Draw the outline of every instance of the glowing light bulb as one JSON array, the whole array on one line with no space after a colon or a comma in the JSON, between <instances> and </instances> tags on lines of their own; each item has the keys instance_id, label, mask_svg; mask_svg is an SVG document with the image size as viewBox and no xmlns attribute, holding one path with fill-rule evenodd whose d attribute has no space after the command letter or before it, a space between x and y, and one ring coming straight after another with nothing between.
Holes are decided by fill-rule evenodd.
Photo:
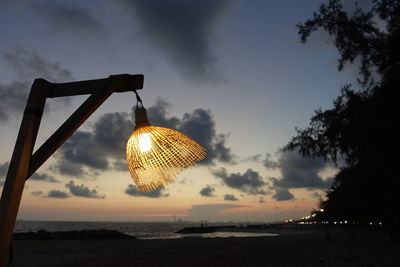
<instances>
[{"instance_id":1,"label":"glowing light bulb","mask_svg":"<svg viewBox=\"0 0 400 267\"><path fill-rule=\"evenodd\" d=\"M146 152L150 150L152 146L152 144L150 136L148 133L143 133L138 136L139 148L141 152Z\"/></svg>"},{"instance_id":2,"label":"glowing light bulb","mask_svg":"<svg viewBox=\"0 0 400 267\"><path fill-rule=\"evenodd\" d=\"M207 151L203 147L187 136L175 130L161 127L151 126L147 117L146 111L143 106L135 109L135 129L128 140L126 148L126 157L129 171L138 189L144 192L154 190L161 186L173 181L180 172L194 165L205 157Z\"/></svg>"}]
</instances>

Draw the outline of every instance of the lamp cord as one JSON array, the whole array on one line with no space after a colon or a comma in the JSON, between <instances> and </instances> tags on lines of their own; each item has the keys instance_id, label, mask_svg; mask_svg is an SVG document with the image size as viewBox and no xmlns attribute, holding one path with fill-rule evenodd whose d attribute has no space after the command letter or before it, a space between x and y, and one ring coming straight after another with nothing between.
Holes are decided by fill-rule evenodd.
<instances>
[{"instance_id":1,"label":"lamp cord","mask_svg":"<svg viewBox=\"0 0 400 267\"><path fill-rule=\"evenodd\" d=\"M133 90L134 94L135 92L137 102L136 104L136 108L138 108L139 104L139 102L142 108L144 107L142 101L142 100L136 90Z\"/></svg>"}]
</instances>

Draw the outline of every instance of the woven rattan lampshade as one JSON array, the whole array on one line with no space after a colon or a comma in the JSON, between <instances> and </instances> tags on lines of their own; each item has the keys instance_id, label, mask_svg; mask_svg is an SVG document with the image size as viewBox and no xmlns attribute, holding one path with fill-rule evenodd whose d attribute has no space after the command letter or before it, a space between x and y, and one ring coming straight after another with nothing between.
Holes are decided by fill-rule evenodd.
<instances>
[{"instance_id":1,"label":"woven rattan lampshade","mask_svg":"<svg viewBox=\"0 0 400 267\"><path fill-rule=\"evenodd\" d=\"M136 110L136 124L135 129L127 143L126 154L129 171L138 188L142 191L149 191L157 189L160 185L165 185L174 180L179 173L185 169L194 165L205 157L205 149L187 136L175 130L161 127L151 126L147 119L147 116L144 108L140 108Z\"/></svg>"}]
</instances>

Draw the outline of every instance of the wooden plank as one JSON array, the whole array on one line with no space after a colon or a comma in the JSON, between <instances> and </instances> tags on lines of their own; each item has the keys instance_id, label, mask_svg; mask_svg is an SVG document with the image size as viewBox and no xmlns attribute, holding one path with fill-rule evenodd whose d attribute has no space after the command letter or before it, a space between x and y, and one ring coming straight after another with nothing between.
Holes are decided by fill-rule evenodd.
<instances>
[{"instance_id":1,"label":"wooden plank","mask_svg":"<svg viewBox=\"0 0 400 267\"><path fill-rule=\"evenodd\" d=\"M107 83L103 84L103 88L95 88L97 91L92 95L70 116L38 150L33 154L28 174L27 179L57 150L79 127L113 92L128 87L131 80L131 75L116 75L107 79Z\"/></svg>"},{"instance_id":2,"label":"wooden plank","mask_svg":"<svg viewBox=\"0 0 400 267\"><path fill-rule=\"evenodd\" d=\"M26 179L29 168L29 164L40 124L41 118L49 88L52 85L43 79L36 79L33 84L30 93L14 149L3 190L0 203L0 266L5 266L7 263L8 253L14 227Z\"/></svg>"},{"instance_id":3,"label":"wooden plank","mask_svg":"<svg viewBox=\"0 0 400 267\"><path fill-rule=\"evenodd\" d=\"M144 75L140 74L131 75L127 74L120 74L118 75L113 75L108 78L92 80L62 83L54 83L48 97L52 98L55 97L71 96L78 95L92 94L96 92L101 88L105 86L111 77L124 77L128 80L124 87L119 88L114 92L125 92L135 90L139 90L143 88Z\"/></svg>"}]
</instances>

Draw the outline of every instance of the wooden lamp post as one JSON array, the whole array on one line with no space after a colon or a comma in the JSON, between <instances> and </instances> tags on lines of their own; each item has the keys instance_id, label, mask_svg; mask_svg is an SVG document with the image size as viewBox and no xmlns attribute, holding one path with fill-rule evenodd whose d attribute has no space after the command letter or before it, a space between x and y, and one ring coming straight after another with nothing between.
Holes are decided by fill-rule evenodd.
<instances>
[{"instance_id":1,"label":"wooden lamp post","mask_svg":"<svg viewBox=\"0 0 400 267\"><path fill-rule=\"evenodd\" d=\"M8 253L18 211L24 187L26 181L79 127L113 92L124 92L142 89L144 77L140 74L135 75L121 74L102 79L62 83L51 83L43 79L36 79L32 86L24 113L3 189L0 205L0 265L2 266L7 264ZM47 98L81 95L90 94L86 101L66 120L42 146L33 153L33 150L38 132L45 104Z\"/></svg>"}]
</instances>

